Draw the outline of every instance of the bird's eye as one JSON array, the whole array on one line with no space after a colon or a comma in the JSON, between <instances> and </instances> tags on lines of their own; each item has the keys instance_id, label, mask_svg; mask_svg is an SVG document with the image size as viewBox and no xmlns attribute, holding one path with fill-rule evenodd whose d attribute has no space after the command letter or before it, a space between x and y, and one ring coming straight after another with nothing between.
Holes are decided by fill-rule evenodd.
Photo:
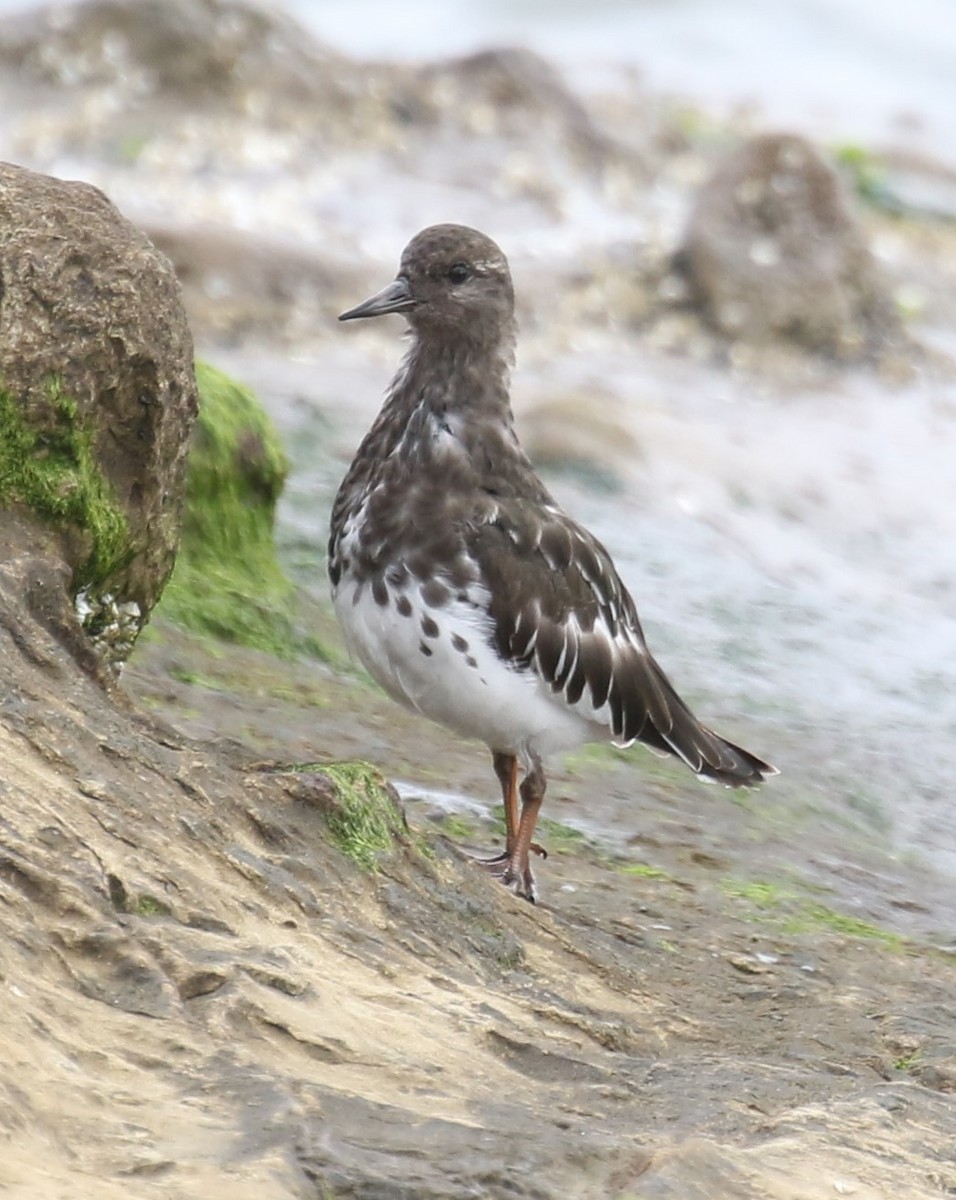
<instances>
[{"instance_id":1,"label":"bird's eye","mask_svg":"<svg viewBox=\"0 0 956 1200\"><path fill-rule=\"evenodd\" d=\"M462 283L469 278L471 274L471 270L468 264L464 262L457 262L448 269L448 277L450 281L456 284Z\"/></svg>"}]
</instances>

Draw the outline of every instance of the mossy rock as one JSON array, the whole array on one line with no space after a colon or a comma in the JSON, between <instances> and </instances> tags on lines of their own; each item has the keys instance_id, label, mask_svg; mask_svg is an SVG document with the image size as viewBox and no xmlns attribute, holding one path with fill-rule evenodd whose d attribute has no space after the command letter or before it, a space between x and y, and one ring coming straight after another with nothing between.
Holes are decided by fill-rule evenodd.
<instances>
[{"instance_id":1,"label":"mossy rock","mask_svg":"<svg viewBox=\"0 0 956 1200\"><path fill-rule=\"evenodd\" d=\"M25 405L0 387L0 510L18 505L48 524L81 533L88 548L76 565L73 578L74 594L102 585L130 558L128 523L112 489L95 459L92 424L83 420L76 401L63 393L57 382L48 383L45 402Z\"/></svg>"},{"instance_id":2,"label":"mossy rock","mask_svg":"<svg viewBox=\"0 0 956 1200\"><path fill-rule=\"evenodd\" d=\"M303 651L323 656L321 644L298 629L295 590L278 563L274 538L275 509L288 473L288 462L272 422L253 392L209 364L196 363L200 402L187 469L185 513L179 557L156 614L191 630L288 657Z\"/></svg>"},{"instance_id":3,"label":"mossy rock","mask_svg":"<svg viewBox=\"0 0 956 1200\"><path fill-rule=\"evenodd\" d=\"M121 666L173 569L183 502L186 455L196 404L192 342L176 279L168 262L98 189L0 162L0 513L0 562L19 559L25 546L63 574L56 590L73 605L85 632L84 647L96 649L100 663ZM49 596L42 606L50 611L57 606Z\"/></svg>"},{"instance_id":4,"label":"mossy rock","mask_svg":"<svg viewBox=\"0 0 956 1200\"><path fill-rule=\"evenodd\" d=\"M364 871L375 871L381 857L394 851L397 843L409 844L409 831L398 794L377 768L361 760L329 763L304 763L284 766L278 772L298 777L289 789L291 795L300 802L318 809L324 816L332 843ZM425 851L421 843L418 850Z\"/></svg>"}]
</instances>

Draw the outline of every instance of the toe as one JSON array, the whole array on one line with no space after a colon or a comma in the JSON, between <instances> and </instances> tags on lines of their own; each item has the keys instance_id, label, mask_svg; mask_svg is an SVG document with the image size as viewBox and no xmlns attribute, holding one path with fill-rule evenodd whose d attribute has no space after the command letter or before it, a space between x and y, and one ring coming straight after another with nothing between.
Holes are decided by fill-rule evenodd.
<instances>
[{"instance_id":1,"label":"toe","mask_svg":"<svg viewBox=\"0 0 956 1200\"><path fill-rule=\"evenodd\" d=\"M502 882L519 897L525 899L533 904L537 902L537 893L536 882L532 872L529 867L520 873L510 868L502 876Z\"/></svg>"}]
</instances>

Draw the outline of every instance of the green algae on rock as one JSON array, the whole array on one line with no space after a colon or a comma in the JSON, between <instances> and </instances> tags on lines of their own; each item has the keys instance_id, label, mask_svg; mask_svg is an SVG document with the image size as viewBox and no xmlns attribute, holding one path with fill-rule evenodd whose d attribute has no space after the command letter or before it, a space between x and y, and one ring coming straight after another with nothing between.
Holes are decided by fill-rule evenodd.
<instances>
[{"instance_id":1,"label":"green algae on rock","mask_svg":"<svg viewBox=\"0 0 956 1200\"><path fill-rule=\"evenodd\" d=\"M294 617L295 591L277 561L274 540L275 508L288 474L288 463L273 424L253 392L208 364L196 363L200 403L187 470L186 505L180 553L157 613L177 624L198 632L287 656L303 650L321 655L321 646L298 631Z\"/></svg>"},{"instance_id":2,"label":"green algae on rock","mask_svg":"<svg viewBox=\"0 0 956 1200\"><path fill-rule=\"evenodd\" d=\"M130 556L128 523L112 487L95 460L92 430L81 415L75 401L54 380L46 388L49 404L46 412L19 404L12 395L0 387L0 509L19 504L53 526L82 534L89 547L85 560L76 568L73 581L74 595L104 583Z\"/></svg>"},{"instance_id":3,"label":"green algae on rock","mask_svg":"<svg viewBox=\"0 0 956 1200\"><path fill-rule=\"evenodd\" d=\"M364 871L375 871L380 856L394 850L397 840L409 844L409 831L398 794L376 767L364 761L341 761L286 764L270 769L279 774L298 776L289 793L297 800L322 811L333 844ZM419 844L418 849L427 852L425 844Z\"/></svg>"},{"instance_id":4,"label":"green algae on rock","mask_svg":"<svg viewBox=\"0 0 956 1200\"><path fill-rule=\"evenodd\" d=\"M365 762L341 762L323 765L322 771L335 785L338 803L330 807L326 817L331 837L337 847L363 869L374 870L379 856L392 850L397 837L401 837L407 830L403 812L395 794L379 770Z\"/></svg>"},{"instance_id":5,"label":"green algae on rock","mask_svg":"<svg viewBox=\"0 0 956 1200\"><path fill-rule=\"evenodd\" d=\"M118 670L127 658L146 617L140 603L117 590L117 578L134 555L128 520L114 489L97 460L92 420L83 416L75 400L65 394L55 379L46 387L46 402L20 404L12 394L0 388L0 509L18 507L28 512L74 547L69 554L73 567L69 588L75 614L103 664Z\"/></svg>"}]
</instances>

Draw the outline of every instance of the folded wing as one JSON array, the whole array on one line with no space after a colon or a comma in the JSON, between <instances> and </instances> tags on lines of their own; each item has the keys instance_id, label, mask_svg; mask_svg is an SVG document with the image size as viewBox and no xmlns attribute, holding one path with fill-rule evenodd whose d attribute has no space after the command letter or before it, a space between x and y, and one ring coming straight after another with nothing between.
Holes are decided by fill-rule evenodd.
<instances>
[{"instance_id":1,"label":"folded wing","mask_svg":"<svg viewBox=\"0 0 956 1200\"><path fill-rule=\"evenodd\" d=\"M697 775L732 786L754 785L776 772L773 767L714 733L693 716L647 648L634 604L601 543L557 508L531 509L517 501L501 501L493 519L474 528L472 545L490 594L497 650L518 667L535 671L565 703L588 720L607 727L614 742L627 746L636 740L681 758Z\"/></svg>"}]
</instances>

